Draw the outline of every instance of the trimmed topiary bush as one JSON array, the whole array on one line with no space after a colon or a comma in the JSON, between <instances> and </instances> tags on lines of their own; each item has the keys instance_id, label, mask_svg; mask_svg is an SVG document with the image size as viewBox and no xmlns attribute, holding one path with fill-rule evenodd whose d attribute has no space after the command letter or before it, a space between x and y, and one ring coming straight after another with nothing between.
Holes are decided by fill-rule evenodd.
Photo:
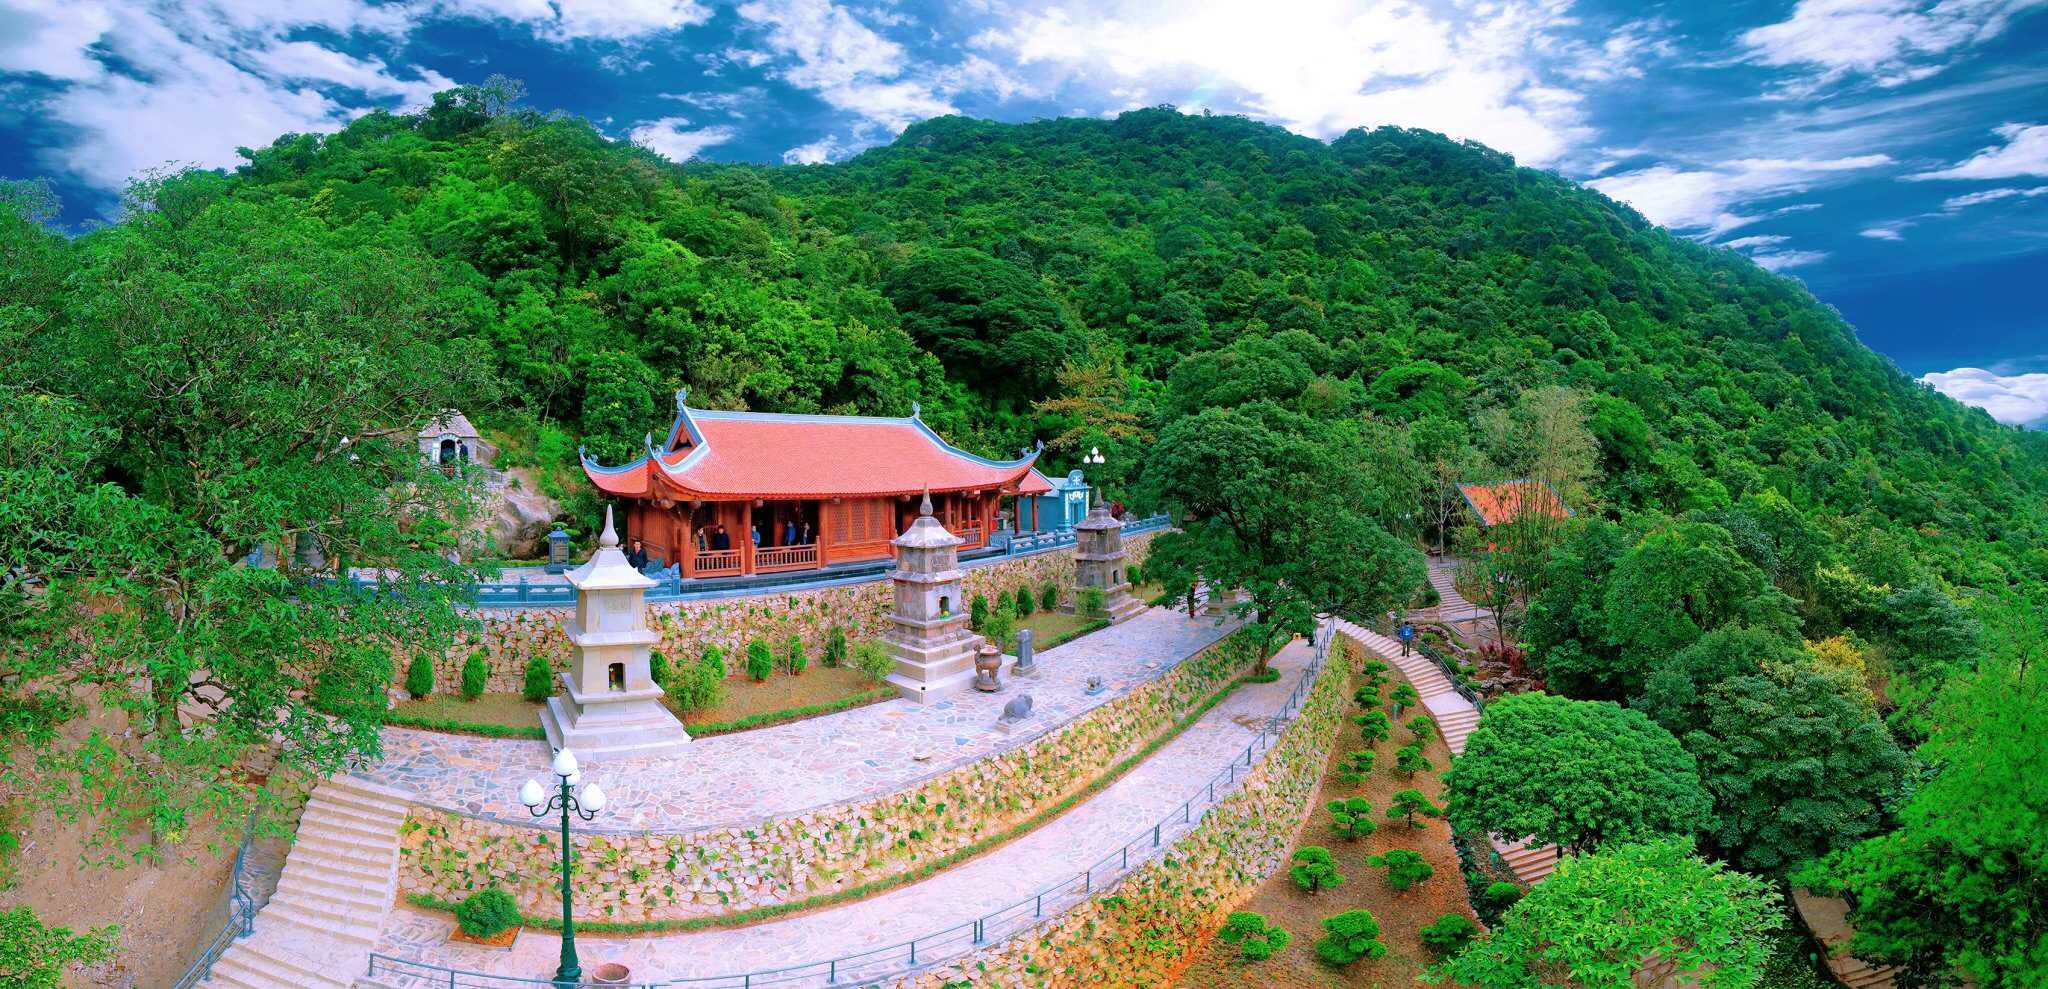
<instances>
[{"instance_id":1,"label":"trimmed topiary bush","mask_svg":"<svg viewBox=\"0 0 2048 989\"><path fill-rule=\"evenodd\" d=\"M414 657L408 666L405 681L405 690L415 699L421 699L431 695L434 684L434 671L430 660L423 654Z\"/></svg>"},{"instance_id":2,"label":"trimmed topiary bush","mask_svg":"<svg viewBox=\"0 0 2048 989\"><path fill-rule=\"evenodd\" d=\"M1007 652L1014 647L1014 641L1016 621L1009 604L1005 603L990 613L985 623L984 634L998 649Z\"/></svg>"},{"instance_id":3,"label":"trimmed topiary bush","mask_svg":"<svg viewBox=\"0 0 2048 989\"><path fill-rule=\"evenodd\" d=\"M1418 744L1424 744L1436 730L1436 724L1432 717L1425 715L1420 715L1407 721L1406 726Z\"/></svg>"},{"instance_id":4,"label":"trimmed topiary bush","mask_svg":"<svg viewBox=\"0 0 2048 989\"><path fill-rule=\"evenodd\" d=\"M828 637L822 660L824 667L836 668L845 664L848 654L848 641L843 627L834 626Z\"/></svg>"},{"instance_id":5,"label":"trimmed topiary bush","mask_svg":"<svg viewBox=\"0 0 2048 989\"><path fill-rule=\"evenodd\" d=\"M1522 898L1524 892L1520 886L1513 882L1502 880L1490 883L1483 891L1481 895L1483 901L1495 910L1504 911Z\"/></svg>"},{"instance_id":6,"label":"trimmed topiary bush","mask_svg":"<svg viewBox=\"0 0 2048 989\"><path fill-rule=\"evenodd\" d=\"M1307 846L1296 850L1289 874L1299 887L1310 894L1341 885L1347 880L1338 870L1329 849L1319 846Z\"/></svg>"},{"instance_id":7,"label":"trimmed topiary bush","mask_svg":"<svg viewBox=\"0 0 2048 989\"><path fill-rule=\"evenodd\" d=\"M472 651L466 659L461 670L461 694L466 700L474 701L481 697L488 685L489 671L485 650L480 648Z\"/></svg>"},{"instance_id":8,"label":"trimmed topiary bush","mask_svg":"<svg viewBox=\"0 0 2048 989\"><path fill-rule=\"evenodd\" d=\"M1016 613L1021 617L1027 617L1034 613L1036 606L1033 595L1028 587L1019 587L1014 594L1014 605Z\"/></svg>"},{"instance_id":9,"label":"trimmed topiary bush","mask_svg":"<svg viewBox=\"0 0 2048 989\"><path fill-rule=\"evenodd\" d=\"M809 660L806 648L800 635L793 633L787 637L783 657L783 669L792 676L800 675L807 669Z\"/></svg>"},{"instance_id":10,"label":"trimmed topiary bush","mask_svg":"<svg viewBox=\"0 0 2048 989\"><path fill-rule=\"evenodd\" d=\"M1237 945L1244 961L1253 962L1267 960L1291 941L1290 933L1277 925L1270 925L1262 915L1248 910L1230 913L1225 926L1218 934L1219 939L1229 944Z\"/></svg>"},{"instance_id":11,"label":"trimmed topiary bush","mask_svg":"<svg viewBox=\"0 0 2048 989\"><path fill-rule=\"evenodd\" d=\"M1433 766L1423 753L1421 746L1418 742L1402 747L1396 751L1395 771L1406 777L1411 777L1420 772L1426 772Z\"/></svg>"},{"instance_id":12,"label":"trimmed topiary bush","mask_svg":"<svg viewBox=\"0 0 2048 989\"><path fill-rule=\"evenodd\" d=\"M1384 711L1372 710L1354 717L1352 721L1360 727L1363 739L1368 744L1376 744L1387 738L1391 730L1391 720Z\"/></svg>"},{"instance_id":13,"label":"trimmed topiary bush","mask_svg":"<svg viewBox=\"0 0 2048 989\"><path fill-rule=\"evenodd\" d=\"M1473 920L1460 914L1444 914L1432 923L1421 928L1418 933L1423 943L1440 955L1449 955L1459 951L1478 934L1478 926Z\"/></svg>"},{"instance_id":14,"label":"trimmed topiary bush","mask_svg":"<svg viewBox=\"0 0 2048 989\"><path fill-rule=\"evenodd\" d=\"M1418 852L1407 849L1392 849L1382 854L1367 857L1366 862L1372 867L1385 869L1388 884L1398 892L1403 892L1433 876L1433 868Z\"/></svg>"},{"instance_id":15,"label":"trimmed topiary bush","mask_svg":"<svg viewBox=\"0 0 2048 989\"><path fill-rule=\"evenodd\" d=\"M1423 827L1420 817L1440 817L1444 812L1443 808L1434 804L1420 790L1410 788L1397 792L1392 798L1392 802L1387 812L1388 819L1405 820L1411 828Z\"/></svg>"},{"instance_id":16,"label":"trimmed topiary bush","mask_svg":"<svg viewBox=\"0 0 2048 989\"><path fill-rule=\"evenodd\" d=\"M1049 612L1056 610L1059 606L1060 598L1058 586L1052 582L1047 582L1043 585L1040 595L1040 602L1041 610Z\"/></svg>"},{"instance_id":17,"label":"trimmed topiary bush","mask_svg":"<svg viewBox=\"0 0 2048 989\"><path fill-rule=\"evenodd\" d=\"M1371 818L1371 805L1364 797L1352 797L1347 799L1330 801L1326 806L1332 818L1331 827L1334 836L1344 841L1354 841L1376 832L1377 824Z\"/></svg>"},{"instance_id":18,"label":"trimmed topiary bush","mask_svg":"<svg viewBox=\"0 0 2048 989\"><path fill-rule=\"evenodd\" d=\"M1127 568L1126 574L1128 582L1133 585L1136 585L1144 583L1142 564L1136 563L1130 563Z\"/></svg>"},{"instance_id":19,"label":"trimmed topiary bush","mask_svg":"<svg viewBox=\"0 0 2048 989\"><path fill-rule=\"evenodd\" d=\"M979 632L983 631L990 612L990 604L988 599L984 594L976 593L970 601L970 628L974 631Z\"/></svg>"},{"instance_id":20,"label":"trimmed topiary bush","mask_svg":"<svg viewBox=\"0 0 2048 989\"><path fill-rule=\"evenodd\" d=\"M522 694L526 700L537 703L545 701L553 692L553 674L550 666L544 657L537 654L530 657L524 671L522 687Z\"/></svg>"},{"instance_id":21,"label":"trimmed topiary bush","mask_svg":"<svg viewBox=\"0 0 2048 989\"><path fill-rule=\"evenodd\" d=\"M717 679L722 680L728 676L728 668L725 661L725 655L721 647L714 644L706 646L700 655L699 663L711 669Z\"/></svg>"},{"instance_id":22,"label":"trimmed topiary bush","mask_svg":"<svg viewBox=\"0 0 2048 989\"><path fill-rule=\"evenodd\" d=\"M1394 686L1389 696L1389 706L1393 715L1398 718L1407 708L1417 706L1421 701L1413 685L1404 682Z\"/></svg>"},{"instance_id":23,"label":"trimmed topiary bush","mask_svg":"<svg viewBox=\"0 0 2048 989\"><path fill-rule=\"evenodd\" d=\"M1370 912L1362 909L1344 912L1321 921L1327 935L1316 943L1316 950L1319 957L1335 965L1347 965L1362 959L1379 959L1387 953L1387 946L1379 939L1380 925Z\"/></svg>"},{"instance_id":24,"label":"trimmed topiary bush","mask_svg":"<svg viewBox=\"0 0 2048 989\"><path fill-rule=\"evenodd\" d=\"M873 682L882 683L894 670L894 658L882 643L872 640L864 640L853 646L852 657L855 666Z\"/></svg>"},{"instance_id":25,"label":"trimmed topiary bush","mask_svg":"<svg viewBox=\"0 0 2048 989\"><path fill-rule=\"evenodd\" d=\"M1357 750L1349 753L1339 765L1338 772L1340 781L1350 785L1364 783L1376 764L1376 753L1369 751Z\"/></svg>"},{"instance_id":26,"label":"trimmed topiary bush","mask_svg":"<svg viewBox=\"0 0 2048 989\"><path fill-rule=\"evenodd\" d=\"M760 639L753 639L748 645L745 666L746 675L756 682L765 682L773 671L775 662L774 656L769 644Z\"/></svg>"},{"instance_id":27,"label":"trimmed topiary bush","mask_svg":"<svg viewBox=\"0 0 2048 989\"><path fill-rule=\"evenodd\" d=\"M700 661L682 669L675 674L669 694L677 710L688 712L707 710L716 707L724 701L726 696L726 686L721 672Z\"/></svg>"},{"instance_id":28,"label":"trimmed topiary bush","mask_svg":"<svg viewBox=\"0 0 2048 989\"><path fill-rule=\"evenodd\" d=\"M1093 587L1084 587L1077 592L1076 605L1076 614L1093 617L1102 614L1105 606L1105 594L1102 589Z\"/></svg>"},{"instance_id":29,"label":"trimmed topiary bush","mask_svg":"<svg viewBox=\"0 0 2048 989\"><path fill-rule=\"evenodd\" d=\"M650 679L658 686L666 691L671 687L672 669L668 658L662 651L656 650L650 653L649 662Z\"/></svg>"},{"instance_id":30,"label":"trimmed topiary bush","mask_svg":"<svg viewBox=\"0 0 2048 989\"><path fill-rule=\"evenodd\" d=\"M492 938L506 930L521 923L522 919L516 903L510 895L501 888L494 884L475 891L456 905L454 912L459 926L466 935L478 938Z\"/></svg>"}]
</instances>

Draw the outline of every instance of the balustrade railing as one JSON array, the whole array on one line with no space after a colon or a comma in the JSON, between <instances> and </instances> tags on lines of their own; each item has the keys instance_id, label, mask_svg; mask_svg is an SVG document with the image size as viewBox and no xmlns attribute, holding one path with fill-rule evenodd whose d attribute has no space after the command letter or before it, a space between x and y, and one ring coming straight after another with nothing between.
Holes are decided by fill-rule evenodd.
<instances>
[{"instance_id":1,"label":"balustrade railing","mask_svg":"<svg viewBox=\"0 0 2048 989\"><path fill-rule=\"evenodd\" d=\"M901 943L817 962L736 974L679 978L632 984L635 989L761 989L765 987L876 986L904 974L933 966L1025 932L1119 882L1197 826L1254 765L1257 757L1275 743L1305 699L1324 666L1334 631L1334 622L1325 619L1312 637L1313 657L1277 714L1263 724L1245 749L1223 771L1210 778L1181 805L1121 845L1074 874L1002 908ZM421 989L523 989L553 984L543 979L489 975L371 953L368 976L410 975Z\"/></svg>"},{"instance_id":2,"label":"balustrade railing","mask_svg":"<svg viewBox=\"0 0 2048 989\"><path fill-rule=\"evenodd\" d=\"M252 815L251 821L245 824L244 837L237 851L226 895L227 917L222 927L205 945L180 979L173 984L173 989L192 989L209 975L212 966L234 941L253 933L255 917L257 910L251 886L253 877L248 866L248 855L254 832Z\"/></svg>"},{"instance_id":3,"label":"balustrade railing","mask_svg":"<svg viewBox=\"0 0 2048 989\"><path fill-rule=\"evenodd\" d=\"M743 572L743 551L738 549L726 550L704 551L696 553L693 563L693 573L698 576L711 576L736 575Z\"/></svg>"},{"instance_id":4,"label":"balustrade railing","mask_svg":"<svg viewBox=\"0 0 2048 989\"><path fill-rule=\"evenodd\" d=\"M767 573L793 569L812 568L818 566L818 548L815 543L789 546L757 548L754 553L754 568L756 573Z\"/></svg>"}]
</instances>

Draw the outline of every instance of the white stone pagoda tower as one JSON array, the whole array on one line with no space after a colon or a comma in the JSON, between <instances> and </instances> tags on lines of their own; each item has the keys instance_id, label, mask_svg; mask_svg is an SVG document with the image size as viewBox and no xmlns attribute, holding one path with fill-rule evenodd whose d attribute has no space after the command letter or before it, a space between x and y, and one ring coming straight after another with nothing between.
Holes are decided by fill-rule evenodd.
<instances>
[{"instance_id":1,"label":"white stone pagoda tower","mask_svg":"<svg viewBox=\"0 0 2048 989\"><path fill-rule=\"evenodd\" d=\"M1121 539L1122 522L1111 515L1106 504L1099 499L1086 518L1076 524L1076 582L1075 609L1079 607L1079 590L1093 587L1103 590L1105 614L1111 623L1120 623L1143 612L1147 607L1132 596L1128 579L1126 556Z\"/></svg>"},{"instance_id":2,"label":"white stone pagoda tower","mask_svg":"<svg viewBox=\"0 0 2048 989\"><path fill-rule=\"evenodd\" d=\"M895 659L895 671L887 679L904 698L924 704L936 701L967 687L974 677L973 662L982 637L968 629L968 610L962 596L962 573L958 565L957 548L963 541L934 518L928 492L921 501L919 517L895 540L898 567L890 574L894 585L894 606L884 638Z\"/></svg>"},{"instance_id":3,"label":"white stone pagoda tower","mask_svg":"<svg viewBox=\"0 0 2048 989\"><path fill-rule=\"evenodd\" d=\"M566 576L578 592L576 613L563 626L575 652L570 670L560 675L563 691L549 699L540 719L552 748L570 747L583 757L595 755L638 756L662 754L680 748L691 740L681 723L662 703L663 691L650 677L649 654L660 636L645 625L644 594L655 582L632 568L621 551L609 507L598 550L586 564Z\"/></svg>"}]
</instances>

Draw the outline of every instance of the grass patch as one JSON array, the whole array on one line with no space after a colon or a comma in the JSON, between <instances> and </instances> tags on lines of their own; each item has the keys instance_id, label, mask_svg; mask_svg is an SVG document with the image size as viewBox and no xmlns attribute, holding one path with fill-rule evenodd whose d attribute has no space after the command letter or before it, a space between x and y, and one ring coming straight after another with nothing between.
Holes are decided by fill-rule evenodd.
<instances>
[{"instance_id":1,"label":"grass patch","mask_svg":"<svg viewBox=\"0 0 2048 989\"><path fill-rule=\"evenodd\" d=\"M728 678L728 700L715 708L678 714L693 737L704 737L770 726L850 709L894 697L893 689L877 686L857 670L842 668L813 668L797 678L779 674L760 684L742 677ZM403 702L385 714L386 725L495 738L545 739L539 720L541 705L527 702L520 694L486 694L472 702L447 694Z\"/></svg>"},{"instance_id":2,"label":"grass patch","mask_svg":"<svg viewBox=\"0 0 2048 989\"><path fill-rule=\"evenodd\" d=\"M725 914L663 920L631 921L578 920L575 925L580 932L628 935L677 932L746 925L806 911L863 899L925 878L1019 838L1107 788L1174 739L1244 684L1252 681L1243 674L1229 682L1134 753L1119 761L1084 787L1008 829L930 861L912 870L829 893L787 903L766 905ZM407 902L424 909L452 912L455 904L427 894L407 893ZM562 924L558 916L521 918L524 926L559 932Z\"/></svg>"}]
</instances>

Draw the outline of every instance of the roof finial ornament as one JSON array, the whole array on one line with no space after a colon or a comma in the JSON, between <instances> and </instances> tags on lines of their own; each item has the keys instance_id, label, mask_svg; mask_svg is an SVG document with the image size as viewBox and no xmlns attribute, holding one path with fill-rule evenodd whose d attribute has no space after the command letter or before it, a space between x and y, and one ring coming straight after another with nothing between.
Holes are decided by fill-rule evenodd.
<instances>
[{"instance_id":1,"label":"roof finial ornament","mask_svg":"<svg viewBox=\"0 0 2048 989\"><path fill-rule=\"evenodd\" d=\"M600 549L619 547L620 541L614 526L613 515L613 507L608 504L606 508L605 524L599 540Z\"/></svg>"},{"instance_id":2,"label":"roof finial ornament","mask_svg":"<svg viewBox=\"0 0 2048 989\"><path fill-rule=\"evenodd\" d=\"M688 390L687 386L678 389L675 394L675 405L678 412L684 411Z\"/></svg>"},{"instance_id":3,"label":"roof finial ornament","mask_svg":"<svg viewBox=\"0 0 2048 989\"><path fill-rule=\"evenodd\" d=\"M929 493L929 486L927 485L924 489L919 508L920 513L920 517L931 517L933 514L933 508Z\"/></svg>"},{"instance_id":4,"label":"roof finial ornament","mask_svg":"<svg viewBox=\"0 0 2048 989\"><path fill-rule=\"evenodd\" d=\"M920 417L921 413L921 405L918 401L913 401L911 418L916 419Z\"/></svg>"}]
</instances>

